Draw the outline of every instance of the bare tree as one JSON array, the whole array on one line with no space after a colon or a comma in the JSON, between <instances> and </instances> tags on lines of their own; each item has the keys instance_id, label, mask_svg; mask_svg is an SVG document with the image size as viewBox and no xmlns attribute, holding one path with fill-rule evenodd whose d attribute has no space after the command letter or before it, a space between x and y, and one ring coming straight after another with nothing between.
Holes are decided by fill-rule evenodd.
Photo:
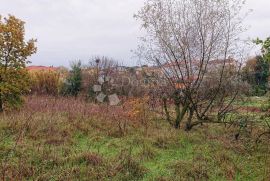
<instances>
[{"instance_id":1,"label":"bare tree","mask_svg":"<svg viewBox=\"0 0 270 181\"><path fill-rule=\"evenodd\" d=\"M96 69L96 75L99 76L102 74L104 76L108 76L114 72L115 72L119 65L118 62L111 58L104 56L96 56L91 59L89 63L89 67L92 68Z\"/></svg>"},{"instance_id":2,"label":"bare tree","mask_svg":"<svg viewBox=\"0 0 270 181\"><path fill-rule=\"evenodd\" d=\"M144 7L134 16L142 22L142 26L146 32L146 36L142 38L142 46L139 48L141 55L153 64L158 65L163 72L171 91L163 92L163 102L168 121L178 128L186 116L188 119L185 129L190 130L194 126L204 123L212 122L221 122L222 119L232 108L231 104L236 98L239 92L238 86L242 83L238 77L240 68L241 51L241 47L242 42L239 37L244 30L242 23L241 11L244 4L244 0L146 0ZM167 102L168 98L172 98L175 109L175 117L173 121L169 110ZM193 121L195 115L197 120Z\"/></svg>"},{"instance_id":3,"label":"bare tree","mask_svg":"<svg viewBox=\"0 0 270 181\"><path fill-rule=\"evenodd\" d=\"M90 98L90 100L94 100L96 101L97 94L101 92L95 92L94 87L95 85L99 85L102 89L102 93L107 94L114 93L115 91L115 82L118 76L118 72L119 66L118 62L114 59L103 56L96 56L91 59L88 66L86 66L84 73L84 83L85 87L88 87L88 98Z\"/></svg>"}]
</instances>

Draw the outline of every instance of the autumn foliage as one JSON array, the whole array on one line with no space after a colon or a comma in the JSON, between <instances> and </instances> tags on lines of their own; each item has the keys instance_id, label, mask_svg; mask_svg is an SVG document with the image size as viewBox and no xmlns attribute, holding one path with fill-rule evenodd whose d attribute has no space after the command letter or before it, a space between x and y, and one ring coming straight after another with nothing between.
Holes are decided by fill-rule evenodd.
<instances>
[{"instance_id":1,"label":"autumn foliage","mask_svg":"<svg viewBox=\"0 0 270 181\"><path fill-rule=\"evenodd\" d=\"M31 77L31 93L37 94L56 95L57 95L60 90L61 82L61 80L60 73L56 71L36 71L30 73Z\"/></svg>"},{"instance_id":2,"label":"autumn foliage","mask_svg":"<svg viewBox=\"0 0 270 181\"><path fill-rule=\"evenodd\" d=\"M29 78L27 73L25 69L27 63L29 63L26 59L37 51L35 44L36 40L32 39L26 42L25 37L24 22L14 16L10 16L2 19L0 15L0 113L5 109L17 107L22 101L21 95L25 92L29 91Z\"/></svg>"}]
</instances>

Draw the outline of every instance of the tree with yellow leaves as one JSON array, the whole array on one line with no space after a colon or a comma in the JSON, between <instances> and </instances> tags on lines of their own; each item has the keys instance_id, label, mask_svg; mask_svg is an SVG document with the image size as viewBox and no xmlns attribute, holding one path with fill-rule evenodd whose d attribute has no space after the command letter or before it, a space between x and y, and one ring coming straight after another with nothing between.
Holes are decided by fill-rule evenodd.
<instances>
[{"instance_id":1,"label":"tree with yellow leaves","mask_svg":"<svg viewBox=\"0 0 270 181\"><path fill-rule=\"evenodd\" d=\"M27 72L25 68L27 63L30 62L26 59L33 54L36 53L37 49L35 45L36 40L32 39L26 42L25 39L25 35L24 22L14 16L9 15L7 18L2 18L0 15L0 112L7 108L15 108L19 106L22 102L22 94L29 90L29 77Z\"/></svg>"}]
</instances>

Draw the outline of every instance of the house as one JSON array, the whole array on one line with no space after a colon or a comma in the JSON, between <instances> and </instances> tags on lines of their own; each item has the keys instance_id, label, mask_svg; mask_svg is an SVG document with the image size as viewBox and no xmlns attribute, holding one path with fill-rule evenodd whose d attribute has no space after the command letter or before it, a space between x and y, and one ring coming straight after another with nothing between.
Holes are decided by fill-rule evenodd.
<instances>
[{"instance_id":1,"label":"house","mask_svg":"<svg viewBox=\"0 0 270 181\"><path fill-rule=\"evenodd\" d=\"M27 70L31 72L36 71L55 71L59 70L59 68L51 66L47 67L48 66L29 66L25 68L27 69Z\"/></svg>"},{"instance_id":2,"label":"house","mask_svg":"<svg viewBox=\"0 0 270 181\"><path fill-rule=\"evenodd\" d=\"M229 59L224 60L226 61L218 59L216 60L209 61L210 70L211 69L220 68L224 66L227 67L237 67L237 61L232 58L227 58Z\"/></svg>"},{"instance_id":3,"label":"house","mask_svg":"<svg viewBox=\"0 0 270 181\"><path fill-rule=\"evenodd\" d=\"M164 74L166 74L167 77L171 79L171 80L175 85L175 87L179 89L183 89L187 84L191 84L198 80L199 72L203 70L206 65L206 61L205 63L204 61L203 68L199 68L202 66L200 61L195 61L187 62L183 61L180 61L176 62L171 62L163 64L160 68L162 69ZM207 72L213 72L211 71L221 70L223 66L232 68L230 67L236 68L237 66L237 61L231 58L229 58L225 60L220 59L212 60L208 61L207 66ZM181 79L181 80L178 79L182 78Z\"/></svg>"}]
</instances>

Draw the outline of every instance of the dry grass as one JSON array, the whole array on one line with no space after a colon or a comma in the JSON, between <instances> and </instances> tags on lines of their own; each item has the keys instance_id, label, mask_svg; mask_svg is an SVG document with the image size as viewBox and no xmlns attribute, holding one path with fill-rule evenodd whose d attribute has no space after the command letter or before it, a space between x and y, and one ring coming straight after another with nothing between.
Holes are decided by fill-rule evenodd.
<instances>
[{"instance_id":1,"label":"dry grass","mask_svg":"<svg viewBox=\"0 0 270 181\"><path fill-rule=\"evenodd\" d=\"M234 137L239 128L226 128L222 125L203 125L188 133L171 128L164 120L154 119L152 115L148 117L147 130L144 123L129 116L133 106L117 107L109 107L105 105L96 105L86 102L82 99L42 96L31 96L26 98L26 104L20 111L7 113L0 115L0 159L1 163L0 172L0 180L267 180L270 176L270 149L269 144L262 142L256 147L254 134L247 135L243 134L237 142Z\"/></svg>"}]
</instances>

